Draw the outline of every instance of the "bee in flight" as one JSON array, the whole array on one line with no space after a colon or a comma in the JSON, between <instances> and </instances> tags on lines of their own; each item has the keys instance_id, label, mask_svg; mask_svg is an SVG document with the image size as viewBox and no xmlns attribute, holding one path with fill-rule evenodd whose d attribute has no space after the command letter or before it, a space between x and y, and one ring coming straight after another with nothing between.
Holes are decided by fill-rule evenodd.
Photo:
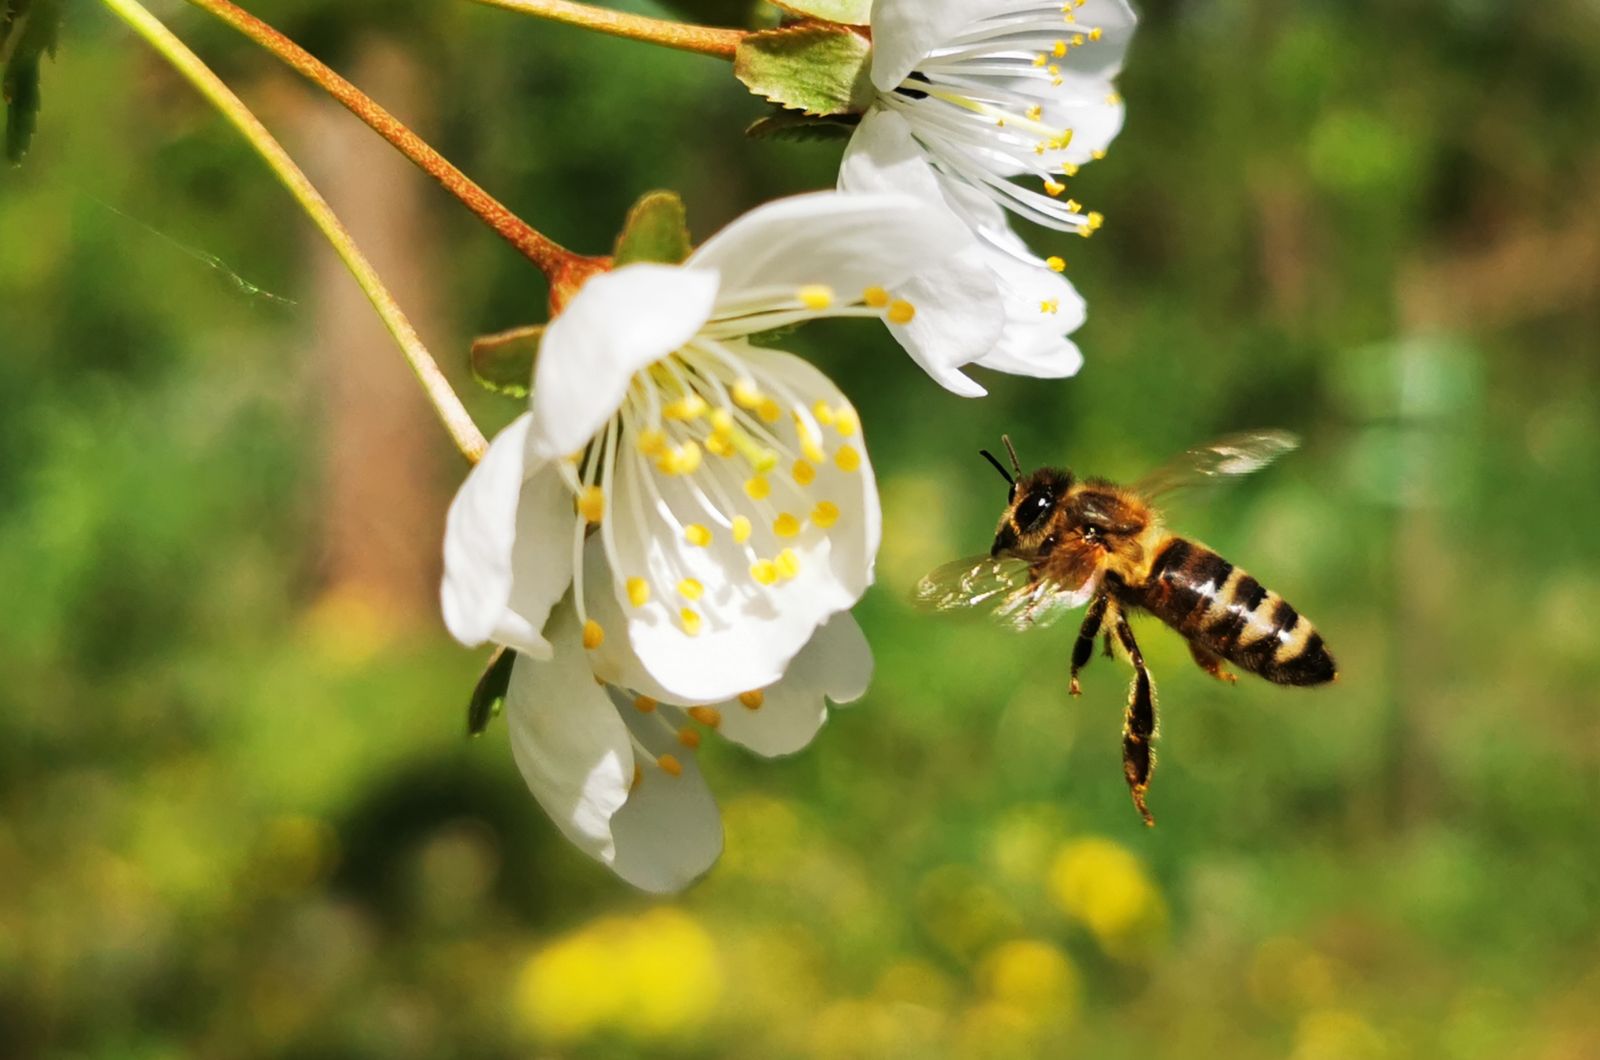
<instances>
[{"instance_id":1,"label":"bee in flight","mask_svg":"<svg viewBox=\"0 0 1600 1060\"><path fill-rule=\"evenodd\" d=\"M1309 619L1244 571L1198 543L1168 532L1152 502L1174 489L1255 471L1299 443L1286 432L1264 431L1229 436L1188 451L1129 488L1096 478L1078 480L1070 471L1044 467L1024 476L1009 438L1002 437L1011 459L1011 472L987 450L981 452L1009 483L1008 500L989 554L945 564L921 580L915 594L919 604L934 609L985 608L1011 629L1024 630L1050 623L1072 609L1089 604L1071 656L1070 694L1080 694L1079 673L1092 657L1096 637L1104 632L1105 654L1113 655L1113 638L1128 656L1134 672L1123 728L1123 765L1133 802L1147 825L1155 824L1145 801L1155 760L1151 743L1157 731L1154 686L1126 616L1131 612L1148 611L1186 639L1196 664L1219 680L1236 681L1223 662L1282 685L1319 685L1336 679L1335 663Z\"/></svg>"}]
</instances>

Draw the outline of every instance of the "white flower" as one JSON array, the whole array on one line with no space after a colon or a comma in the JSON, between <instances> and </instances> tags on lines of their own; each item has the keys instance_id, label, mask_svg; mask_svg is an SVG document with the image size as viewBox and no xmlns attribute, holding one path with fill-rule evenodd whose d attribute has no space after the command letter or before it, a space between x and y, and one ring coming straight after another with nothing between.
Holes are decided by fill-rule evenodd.
<instances>
[{"instance_id":1,"label":"white flower","mask_svg":"<svg viewBox=\"0 0 1600 1060\"><path fill-rule=\"evenodd\" d=\"M585 653L581 619L567 600L552 614L548 636L555 651L547 662L520 655L513 664L505 706L514 757L531 791L567 838L631 884L653 892L680 890L711 866L723 847L720 815L694 754L705 732L714 731L763 755L787 754L806 745L826 719L828 698L839 704L859 698L871 680L872 658L864 637L849 613L835 616L817 631L778 684L713 705L685 705L658 689L623 645ZM591 543L585 562L603 576L604 549Z\"/></svg>"},{"instance_id":2,"label":"white flower","mask_svg":"<svg viewBox=\"0 0 1600 1060\"><path fill-rule=\"evenodd\" d=\"M1081 353L1067 337L1085 320L1084 301L1061 274L1065 261L1036 257L1008 226L1007 211L1051 227L1088 234L1100 226L1100 215L1063 196L1066 178L1090 158L1099 157L1121 127L1123 107L1112 85L1134 26L1134 15L1122 0L1073 0L1046 5L1018 0L881 0L873 6L872 80L879 94L848 145L838 185L853 193L896 189L921 198L930 213L952 212L975 237L964 248L894 292L919 304L949 291L989 289L1004 307L1004 326L974 363L1000 371L1040 377L1073 375L1082 365ZM985 391L948 362L934 375L953 392L971 396ZM931 334L914 326L899 333L915 357ZM1040 179L1040 191L1016 180Z\"/></svg>"},{"instance_id":3,"label":"white flower","mask_svg":"<svg viewBox=\"0 0 1600 1060\"><path fill-rule=\"evenodd\" d=\"M819 626L854 603L869 584L880 535L880 508L855 409L828 379L803 360L753 343L761 333L824 316L875 316L903 329L923 308L886 293L918 269L947 255L967 238L953 220L926 219L919 203L906 197L820 194L771 203L731 224L678 266L634 264L589 279L544 333L529 412L499 434L457 494L447 525L442 603L447 626L466 645L494 640L536 658L552 658L542 627L570 584L583 646L595 654L621 634L662 695L693 703L715 702L773 685ZM999 318L990 301L957 299L938 310ZM589 540L606 560L597 576L578 561ZM971 350L935 354L959 364Z\"/></svg>"}]
</instances>

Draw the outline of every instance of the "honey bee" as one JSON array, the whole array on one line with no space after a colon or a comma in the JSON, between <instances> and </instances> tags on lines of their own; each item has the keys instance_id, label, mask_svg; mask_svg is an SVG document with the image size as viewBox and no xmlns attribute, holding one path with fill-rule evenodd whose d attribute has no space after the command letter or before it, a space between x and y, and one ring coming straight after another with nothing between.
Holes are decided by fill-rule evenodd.
<instances>
[{"instance_id":1,"label":"honey bee","mask_svg":"<svg viewBox=\"0 0 1600 1060\"><path fill-rule=\"evenodd\" d=\"M1078 480L1070 471L1046 467L1024 475L1008 436L1002 438L1011 457L1011 472L986 449L980 452L1009 483L1009 496L989 553L943 565L918 583L916 602L932 609L986 608L1005 625L1018 631L1046 625L1079 606L1089 605L1072 652L1069 693L1080 695L1079 673L1092 657L1096 638L1103 633L1106 656L1119 643L1134 670L1122 735L1124 772L1135 806L1147 825L1155 824L1145 800L1155 762L1152 744L1157 728L1155 688L1126 616L1131 612L1148 611L1186 639L1195 662L1216 679L1235 682L1224 661L1278 684L1312 686L1336 680L1335 662L1311 622L1275 593L1207 547L1167 531L1153 501L1175 489L1255 471L1299 444L1293 435L1264 430L1225 437L1182 454L1129 488L1096 478Z\"/></svg>"}]
</instances>

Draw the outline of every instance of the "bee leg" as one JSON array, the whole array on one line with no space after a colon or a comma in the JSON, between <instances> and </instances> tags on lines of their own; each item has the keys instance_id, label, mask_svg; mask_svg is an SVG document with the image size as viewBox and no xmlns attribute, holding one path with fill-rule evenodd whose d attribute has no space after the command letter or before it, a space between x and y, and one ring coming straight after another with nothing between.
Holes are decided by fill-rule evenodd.
<instances>
[{"instance_id":1,"label":"bee leg","mask_svg":"<svg viewBox=\"0 0 1600 1060\"><path fill-rule=\"evenodd\" d=\"M1118 615L1115 630L1118 639L1128 654L1135 671L1123 728L1123 756L1125 776L1135 805L1148 827L1154 825L1154 820L1146 805L1145 794L1149 785L1155 761L1152 743L1156 730L1156 707L1153 685L1139 648L1124 616Z\"/></svg>"},{"instance_id":2,"label":"bee leg","mask_svg":"<svg viewBox=\"0 0 1600 1060\"><path fill-rule=\"evenodd\" d=\"M1114 657L1112 634L1111 630L1107 629L1104 633L1103 638L1103 653L1105 657L1110 658Z\"/></svg>"},{"instance_id":3,"label":"bee leg","mask_svg":"<svg viewBox=\"0 0 1600 1060\"><path fill-rule=\"evenodd\" d=\"M1081 692L1078 676L1080 671L1092 657L1095 638L1099 634L1107 609L1109 595L1103 594L1098 596L1091 602L1075 642L1072 655L1071 668L1070 694L1077 697Z\"/></svg>"},{"instance_id":4,"label":"bee leg","mask_svg":"<svg viewBox=\"0 0 1600 1060\"><path fill-rule=\"evenodd\" d=\"M1190 640L1189 647L1192 656L1197 665L1216 679L1230 683L1236 683L1238 677L1224 668L1221 657Z\"/></svg>"}]
</instances>

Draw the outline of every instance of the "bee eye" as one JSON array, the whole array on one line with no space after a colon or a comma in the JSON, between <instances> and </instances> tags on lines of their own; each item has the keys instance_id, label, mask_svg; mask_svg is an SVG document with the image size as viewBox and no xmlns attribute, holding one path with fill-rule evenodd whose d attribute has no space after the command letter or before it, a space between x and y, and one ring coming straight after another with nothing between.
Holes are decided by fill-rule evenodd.
<instances>
[{"instance_id":1,"label":"bee eye","mask_svg":"<svg viewBox=\"0 0 1600 1060\"><path fill-rule=\"evenodd\" d=\"M1041 493L1033 495L1024 499L1018 509L1017 518L1020 527L1025 531L1033 529L1048 515L1054 505L1050 495Z\"/></svg>"}]
</instances>

